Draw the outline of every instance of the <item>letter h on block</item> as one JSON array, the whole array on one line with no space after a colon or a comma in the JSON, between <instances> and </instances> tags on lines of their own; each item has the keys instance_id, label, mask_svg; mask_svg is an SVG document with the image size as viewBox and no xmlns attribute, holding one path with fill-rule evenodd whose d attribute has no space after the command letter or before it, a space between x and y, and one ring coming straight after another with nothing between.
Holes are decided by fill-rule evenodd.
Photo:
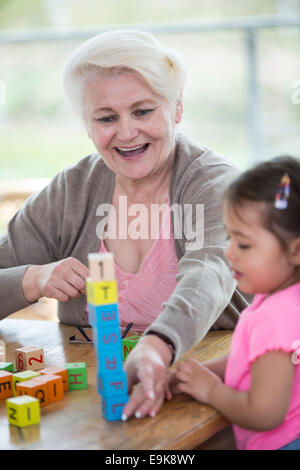
<instances>
[{"instance_id":1,"label":"letter h on block","mask_svg":"<svg viewBox=\"0 0 300 470\"><path fill-rule=\"evenodd\" d=\"M89 254L89 265L92 278L87 278L87 294L89 317L89 321L93 328L93 333L96 349L98 368L98 391L102 398L102 414L108 420L112 421L121 419L123 409L128 400L127 374L122 367L122 351L119 318L117 291L117 284L114 278L113 253L108 253L104 254L98 253L93 254Z\"/></svg>"}]
</instances>

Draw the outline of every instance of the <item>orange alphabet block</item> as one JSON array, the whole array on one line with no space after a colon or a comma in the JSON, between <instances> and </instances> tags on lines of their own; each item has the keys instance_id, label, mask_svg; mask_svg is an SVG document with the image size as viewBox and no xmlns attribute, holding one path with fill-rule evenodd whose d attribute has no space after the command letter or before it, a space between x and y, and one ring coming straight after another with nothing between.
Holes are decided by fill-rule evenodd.
<instances>
[{"instance_id":1,"label":"orange alphabet block","mask_svg":"<svg viewBox=\"0 0 300 470\"><path fill-rule=\"evenodd\" d=\"M16 386L17 396L28 395L34 397L38 399L41 407L45 406L49 404L49 393L48 386L47 382L40 377L36 377L36 378L22 382L17 383Z\"/></svg>"},{"instance_id":2,"label":"orange alphabet block","mask_svg":"<svg viewBox=\"0 0 300 470\"><path fill-rule=\"evenodd\" d=\"M12 373L11 373L7 371L0 370L0 399L12 397L13 396L12 381Z\"/></svg>"},{"instance_id":3,"label":"orange alphabet block","mask_svg":"<svg viewBox=\"0 0 300 470\"><path fill-rule=\"evenodd\" d=\"M56 375L44 374L39 377L39 381L46 383L48 390L49 403L51 403L59 400L64 399L64 389L63 380L62 376Z\"/></svg>"},{"instance_id":4,"label":"orange alphabet block","mask_svg":"<svg viewBox=\"0 0 300 470\"><path fill-rule=\"evenodd\" d=\"M44 368L44 352L42 348L38 346L29 346L25 347L19 348L15 350L15 357L16 369L20 371L28 370L38 370Z\"/></svg>"},{"instance_id":5,"label":"orange alphabet block","mask_svg":"<svg viewBox=\"0 0 300 470\"><path fill-rule=\"evenodd\" d=\"M63 378L64 392L67 392L69 389L68 380L68 376L67 369L58 367L55 367L51 366L53 367L48 367L39 371L39 373L43 375L47 374L54 375L58 375L62 377Z\"/></svg>"}]
</instances>

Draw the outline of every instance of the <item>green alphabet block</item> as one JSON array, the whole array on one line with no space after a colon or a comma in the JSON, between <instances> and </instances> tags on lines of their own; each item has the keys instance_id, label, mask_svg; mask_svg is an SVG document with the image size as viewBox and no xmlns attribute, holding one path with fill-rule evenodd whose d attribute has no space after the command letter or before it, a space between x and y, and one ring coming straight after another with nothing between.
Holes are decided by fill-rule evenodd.
<instances>
[{"instance_id":1,"label":"green alphabet block","mask_svg":"<svg viewBox=\"0 0 300 470\"><path fill-rule=\"evenodd\" d=\"M5 370L10 372L14 372L14 364L11 362L0 362L0 370Z\"/></svg>"},{"instance_id":2,"label":"green alphabet block","mask_svg":"<svg viewBox=\"0 0 300 470\"><path fill-rule=\"evenodd\" d=\"M124 362L130 352L136 345L140 338L140 336L138 336L132 335L134 336L129 336L122 339L122 356Z\"/></svg>"},{"instance_id":3,"label":"green alphabet block","mask_svg":"<svg viewBox=\"0 0 300 470\"><path fill-rule=\"evenodd\" d=\"M82 362L78 362L76 363L67 363L66 366L67 371L68 375L69 390L72 390L85 389L88 387L87 376L87 372L86 363Z\"/></svg>"}]
</instances>

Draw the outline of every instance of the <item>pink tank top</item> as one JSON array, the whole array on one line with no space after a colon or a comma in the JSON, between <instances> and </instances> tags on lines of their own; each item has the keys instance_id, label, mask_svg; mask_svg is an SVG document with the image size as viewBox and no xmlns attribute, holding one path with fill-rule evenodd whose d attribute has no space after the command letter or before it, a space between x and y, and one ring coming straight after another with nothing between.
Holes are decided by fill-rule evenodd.
<instances>
[{"instance_id":1,"label":"pink tank top","mask_svg":"<svg viewBox=\"0 0 300 470\"><path fill-rule=\"evenodd\" d=\"M170 205L168 204L166 209L163 214L162 225L159 236L155 241L137 273L130 273L123 271L115 262L115 271L118 288L118 299L120 318L120 324L121 328L125 328L129 322L133 322L132 330L139 331L144 331L157 317L161 312L163 308L162 303L167 301L172 293L177 284L176 278L178 261L175 250L172 228ZM107 252L103 239L101 240L99 252ZM169 233L170 236L163 235Z\"/></svg>"}]
</instances>

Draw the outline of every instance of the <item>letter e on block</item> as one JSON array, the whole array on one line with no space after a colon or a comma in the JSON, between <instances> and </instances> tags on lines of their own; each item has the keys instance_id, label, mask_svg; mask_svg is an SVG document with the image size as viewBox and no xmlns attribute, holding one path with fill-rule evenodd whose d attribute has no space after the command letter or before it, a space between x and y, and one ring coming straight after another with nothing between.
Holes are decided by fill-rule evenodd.
<instances>
[{"instance_id":1,"label":"letter e on block","mask_svg":"<svg viewBox=\"0 0 300 470\"><path fill-rule=\"evenodd\" d=\"M1 370L0 373L0 399L11 397L13 396L12 379L12 373L5 371Z\"/></svg>"}]
</instances>

